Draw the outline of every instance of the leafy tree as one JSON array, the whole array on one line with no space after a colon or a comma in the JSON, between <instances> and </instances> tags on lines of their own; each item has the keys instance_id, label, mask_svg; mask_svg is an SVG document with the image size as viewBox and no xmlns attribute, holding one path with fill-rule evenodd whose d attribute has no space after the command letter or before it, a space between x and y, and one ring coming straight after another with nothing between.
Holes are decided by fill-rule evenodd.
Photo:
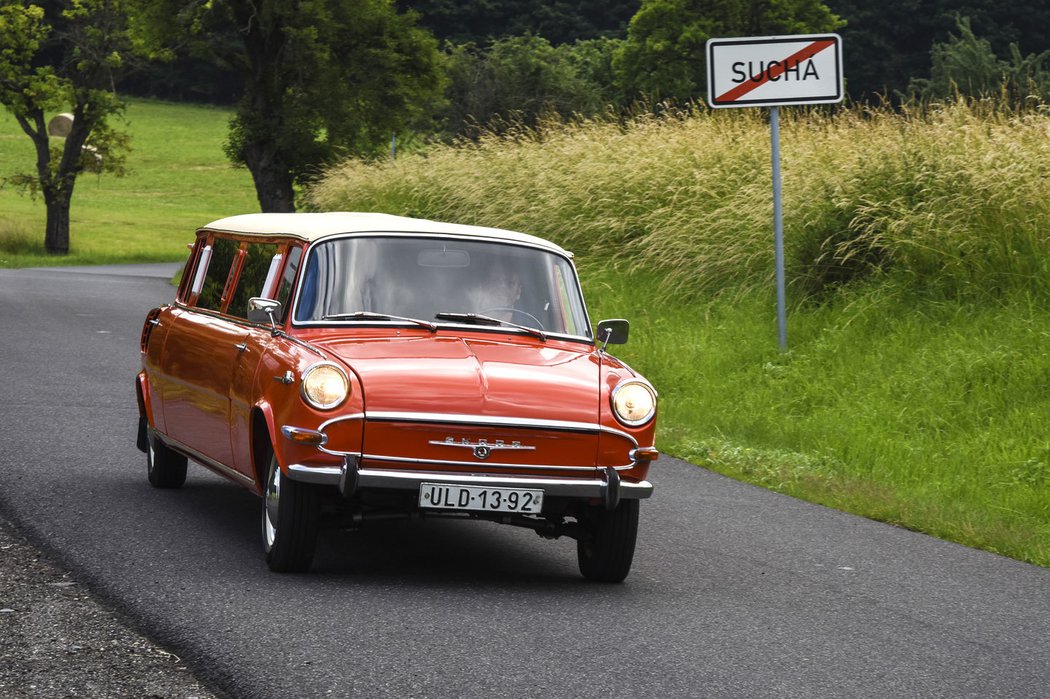
<instances>
[{"instance_id":1,"label":"leafy tree","mask_svg":"<svg viewBox=\"0 0 1050 699\"><path fill-rule=\"evenodd\" d=\"M614 65L614 61L623 44L623 40L605 37L580 40L568 47L569 60L574 66L579 77L593 86L599 93L600 108L617 107L626 107L631 100L620 88Z\"/></svg>"},{"instance_id":2,"label":"leafy tree","mask_svg":"<svg viewBox=\"0 0 1050 699\"><path fill-rule=\"evenodd\" d=\"M622 37L630 19L639 7L640 0L400 0L399 5L421 13L421 23L441 39L457 43L483 45L495 39L530 34L541 35L555 45L599 37Z\"/></svg>"},{"instance_id":3,"label":"leafy tree","mask_svg":"<svg viewBox=\"0 0 1050 699\"><path fill-rule=\"evenodd\" d=\"M192 0L147 0L160 37L170 43L190 35L196 52L238 72L245 86L233 120L226 150L231 160L250 169L262 211L293 212L295 185L307 181L328 160L344 155L370 156L378 154L393 134L421 124L439 103L444 81L436 39L415 25L416 15L396 13L392 0L211 0L205 3Z\"/></svg>"},{"instance_id":4,"label":"leafy tree","mask_svg":"<svg viewBox=\"0 0 1050 699\"><path fill-rule=\"evenodd\" d=\"M1050 50L1050 36L1045 29L1050 23L1050 4L1044 0L905 0L881 0L877 4L867 0L825 0L833 11L849 23L843 33L846 87L853 98L870 98L877 94L892 96L896 92L905 92L911 78L927 74L930 66L930 48L933 44L950 42L957 16L970 17L975 32L989 43L992 51L998 55L1008 55L1012 43L1032 51Z\"/></svg>"},{"instance_id":5,"label":"leafy tree","mask_svg":"<svg viewBox=\"0 0 1050 699\"><path fill-rule=\"evenodd\" d=\"M36 172L18 174L6 180L43 196L46 209L45 250L51 254L67 254L69 249L71 201L77 176L84 171L123 173L129 137L110 126L110 119L122 112L123 104L115 93L115 86L135 49L129 25L129 1L113 0L42 1L32 5L18 0L0 0L0 102L12 113L23 131L32 139L36 152ZM74 119L63 141L48 134L46 114L69 108Z\"/></svg>"},{"instance_id":6,"label":"leafy tree","mask_svg":"<svg viewBox=\"0 0 1050 699\"><path fill-rule=\"evenodd\" d=\"M448 47L446 54L446 67L450 81L447 93L448 103L445 113L446 136L473 135L479 127L497 131L509 125L534 126L542 116L549 114L567 117L574 115L590 116L598 113L613 98L605 87L611 84L611 54L618 42L606 38L554 46L545 38L533 35L497 39L485 50L471 44Z\"/></svg>"},{"instance_id":7,"label":"leafy tree","mask_svg":"<svg viewBox=\"0 0 1050 699\"><path fill-rule=\"evenodd\" d=\"M1020 106L1032 98L1044 100L1050 99L1050 69L1045 65L1050 58L1050 50L1024 57L1016 44L1010 44L1010 61L999 60L993 51L990 42L974 35L969 18L958 18L957 23L959 37L951 36L947 43L935 43L931 51L930 79L913 79L909 87L910 97L921 99L944 98L959 94L974 97L991 97L1004 99L1012 105Z\"/></svg>"},{"instance_id":8,"label":"leafy tree","mask_svg":"<svg viewBox=\"0 0 1050 699\"><path fill-rule=\"evenodd\" d=\"M667 99L692 99L702 96L706 92L705 53L707 39L715 37L778 35L834 31L845 24L819 0L643 0L641 8L630 22L627 39L615 62L617 73L625 91L637 93L655 102Z\"/></svg>"}]
</instances>

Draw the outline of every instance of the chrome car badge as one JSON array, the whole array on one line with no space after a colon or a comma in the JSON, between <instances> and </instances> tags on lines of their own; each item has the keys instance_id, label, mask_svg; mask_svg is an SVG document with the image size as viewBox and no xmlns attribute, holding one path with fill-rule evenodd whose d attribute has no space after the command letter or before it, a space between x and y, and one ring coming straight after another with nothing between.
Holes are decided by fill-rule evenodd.
<instances>
[{"instance_id":1,"label":"chrome car badge","mask_svg":"<svg viewBox=\"0 0 1050 699\"><path fill-rule=\"evenodd\" d=\"M489 458L493 451L500 450L518 451L535 450L536 446L524 445L519 441L508 441L500 439L492 440L478 438L475 442L467 438L457 439L451 436L441 440L430 440L428 444L439 446L461 447L470 449L474 457L481 461Z\"/></svg>"}]
</instances>

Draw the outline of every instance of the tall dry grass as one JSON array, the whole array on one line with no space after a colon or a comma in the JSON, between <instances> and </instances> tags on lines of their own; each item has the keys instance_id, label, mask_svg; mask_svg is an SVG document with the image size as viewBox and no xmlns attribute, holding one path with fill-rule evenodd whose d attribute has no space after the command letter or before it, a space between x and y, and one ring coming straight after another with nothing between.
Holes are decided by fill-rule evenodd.
<instances>
[{"instance_id":1,"label":"tall dry grass","mask_svg":"<svg viewBox=\"0 0 1050 699\"><path fill-rule=\"evenodd\" d=\"M450 148L373 167L350 161L332 170L310 196L317 208L377 210L520 229L549 237L579 252L592 317L630 317L632 342L617 351L659 387L661 407L658 447L741 479L1050 567L1050 354L1045 349L1050 332L1050 114L1009 112L981 103L954 103L907 114L879 110L787 111L781 120L788 278L799 303L789 316L789 353L780 353L775 340L769 134L764 114L755 110L678 114L617 124L588 122ZM595 259L634 268L630 274L609 274Z\"/></svg>"},{"instance_id":2,"label":"tall dry grass","mask_svg":"<svg viewBox=\"0 0 1050 699\"><path fill-rule=\"evenodd\" d=\"M326 210L372 210L518 229L551 238L576 251L655 271L682 295L767 288L773 279L770 138L767 117L761 110L726 110L639 117L626 124L596 121L548 125L538 131L482 138L478 143L436 147L425 153L378 165L349 161L330 169L308 195L309 206ZM1050 252L1050 114L1016 114L977 103L958 102L908 113L885 110L786 110L781 119L785 236L790 282L798 300L874 274L890 274L952 294L1047 286Z\"/></svg>"}]
</instances>

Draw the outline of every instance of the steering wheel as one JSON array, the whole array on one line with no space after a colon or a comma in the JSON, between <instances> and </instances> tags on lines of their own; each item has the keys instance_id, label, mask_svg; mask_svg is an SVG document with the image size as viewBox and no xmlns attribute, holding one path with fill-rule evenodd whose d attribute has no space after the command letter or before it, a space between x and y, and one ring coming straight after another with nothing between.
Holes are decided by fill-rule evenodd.
<instances>
[{"instance_id":1,"label":"steering wheel","mask_svg":"<svg viewBox=\"0 0 1050 699\"><path fill-rule=\"evenodd\" d=\"M523 317L532 323L529 327L533 327L540 330L545 330L543 324L533 315L523 310L511 307L493 307L481 311L482 314L491 316L496 313L512 313L512 319L515 315ZM526 326L527 323L520 323Z\"/></svg>"}]
</instances>

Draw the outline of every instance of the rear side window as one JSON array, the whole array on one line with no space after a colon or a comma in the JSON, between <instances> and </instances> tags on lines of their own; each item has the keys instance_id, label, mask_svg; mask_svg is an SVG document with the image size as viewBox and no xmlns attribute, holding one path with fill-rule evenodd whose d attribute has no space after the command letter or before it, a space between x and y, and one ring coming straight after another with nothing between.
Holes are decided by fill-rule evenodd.
<instances>
[{"instance_id":1,"label":"rear side window","mask_svg":"<svg viewBox=\"0 0 1050 699\"><path fill-rule=\"evenodd\" d=\"M277 253L278 246L273 244L250 243L247 247L247 252L236 288L231 297L227 310L228 314L243 318L247 318L248 302L250 298L263 296L269 270L274 257Z\"/></svg>"},{"instance_id":2,"label":"rear side window","mask_svg":"<svg viewBox=\"0 0 1050 699\"><path fill-rule=\"evenodd\" d=\"M216 238L212 243L210 261L204 256L199 264L207 264L203 284L196 302L198 308L217 311L221 310L222 304L222 294L225 289L231 267L237 256L237 252L240 246L239 242L226 239Z\"/></svg>"}]
</instances>

